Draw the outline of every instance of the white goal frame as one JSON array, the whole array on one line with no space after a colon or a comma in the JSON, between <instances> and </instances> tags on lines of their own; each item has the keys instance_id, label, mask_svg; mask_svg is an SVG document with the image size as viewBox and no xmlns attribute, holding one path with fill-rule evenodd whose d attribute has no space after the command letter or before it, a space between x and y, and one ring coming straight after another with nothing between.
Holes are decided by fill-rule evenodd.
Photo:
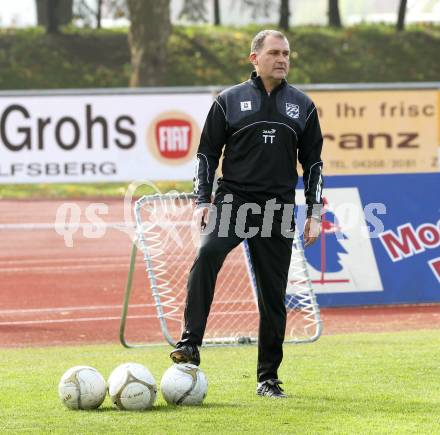
<instances>
[{"instance_id":1,"label":"white goal frame","mask_svg":"<svg viewBox=\"0 0 440 435\"><path fill-rule=\"evenodd\" d=\"M125 336L125 332L131 296L133 276L137 251L142 253L150 288L163 336L170 345L174 346L180 337L182 326L184 303L186 292L186 277L197 249L193 247L192 255L182 255L183 250L194 241L188 239L195 195L187 193L168 193L164 194L145 195L135 202L134 211L136 222L136 237L132 246L130 266L124 298L120 327L120 340L123 346L130 348L147 346L152 343L129 343ZM245 240L229 254L219 275L225 270L223 278L218 282L213 303L204 339L203 345L242 344L256 343L258 335L258 310L256 302L256 282L250 259L248 244ZM287 322L285 343L308 343L316 341L322 333L322 323L318 306L309 275L300 237L296 233L293 240L293 245L286 296ZM182 262L177 258L183 258Z\"/></svg>"}]
</instances>

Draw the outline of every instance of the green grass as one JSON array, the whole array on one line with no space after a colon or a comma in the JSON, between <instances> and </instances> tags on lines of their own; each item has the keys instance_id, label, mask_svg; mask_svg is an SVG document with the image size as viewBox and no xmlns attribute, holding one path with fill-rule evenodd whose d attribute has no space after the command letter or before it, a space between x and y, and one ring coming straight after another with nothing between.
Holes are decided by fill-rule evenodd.
<instances>
[{"instance_id":1,"label":"green grass","mask_svg":"<svg viewBox=\"0 0 440 435\"><path fill-rule=\"evenodd\" d=\"M65 199L88 198L123 198L130 183L108 183L58 184L0 184L0 199ZM136 190L135 194L137 196L159 192L164 193L174 190L181 192L192 192L192 182L159 181L154 183L157 189L145 185Z\"/></svg>"},{"instance_id":2,"label":"green grass","mask_svg":"<svg viewBox=\"0 0 440 435\"><path fill-rule=\"evenodd\" d=\"M69 411L61 404L57 396L57 383L64 371L73 365L84 364L95 366L106 378L114 367L122 362L133 361L145 364L159 382L162 374L170 363L168 357L169 347L153 347L145 349L128 350L116 345L14 349L2 349L0 411L0 432L5 433L53 433L190 434L220 433L293 434L372 434L440 433L440 335L437 330L388 334L364 334L323 337L313 345L285 346L285 357L280 373L290 398L284 401L276 401L255 396L256 347L203 349L202 366L209 380L209 391L203 407L189 408L167 406L160 395L152 411L134 413L117 411L107 398L98 411Z\"/></svg>"}]
</instances>

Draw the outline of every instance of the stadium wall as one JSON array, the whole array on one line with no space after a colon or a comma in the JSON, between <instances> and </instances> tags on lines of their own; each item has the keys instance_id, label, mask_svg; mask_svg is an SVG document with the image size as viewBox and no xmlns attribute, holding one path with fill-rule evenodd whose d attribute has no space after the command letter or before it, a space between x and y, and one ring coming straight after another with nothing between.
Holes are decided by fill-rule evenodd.
<instances>
[{"instance_id":1,"label":"stadium wall","mask_svg":"<svg viewBox=\"0 0 440 435\"><path fill-rule=\"evenodd\" d=\"M314 288L321 306L336 306L426 303L440 302L440 173L330 176L325 179L325 203L326 213L323 218L323 229L319 241L305 251ZM299 213L303 212L300 201Z\"/></svg>"}]
</instances>

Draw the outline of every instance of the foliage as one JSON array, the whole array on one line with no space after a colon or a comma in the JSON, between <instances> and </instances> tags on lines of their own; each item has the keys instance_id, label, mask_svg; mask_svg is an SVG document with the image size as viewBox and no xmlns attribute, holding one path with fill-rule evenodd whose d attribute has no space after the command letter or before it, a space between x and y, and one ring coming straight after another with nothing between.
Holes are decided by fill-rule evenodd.
<instances>
[{"instance_id":1,"label":"foliage","mask_svg":"<svg viewBox=\"0 0 440 435\"><path fill-rule=\"evenodd\" d=\"M210 348L202 349L202 368L208 377L209 387L207 398L201 407L185 407L167 406L160 394L153 410L145 412L121 412L112 407L108 396L100 409L92 411L72 411L65 408L57 397L57 384L64 371L75 365L90 365L96 367L106 379L114 367L123 362L132 361L146 364L159 384L163 372L171 365L168 356L171 347L160 346L130 350L114 345L9 349L2 349L4 362L0 367L3 393L0 397L0 427L4 433L149 434L181 434L183 427L186 434L240 434L245 433L268 434L361 434L408 433L421 434L438 433L440 415L438 411L440 382L439 372L440 336L435 330L382 334L378 333L322 337L318 342L310 345L286 345L280 377L290 398L282 401L255 396L255 370L257 349L253 346ZM113 335L117 324L112 322L109 334Z\"/></svg>"},{"instance_id":2,"label":"foliage","mask_svg":"<svg viewBox=\"0 0 440 435\"><path fill-rule=\"evenodd\" d=\"M343 29L333 29L326 27L300 27L292 29L287 33L293 53L292 67L288 80L294 83L339 83L362 82L437 81L440 68L440 59L437 53L440 40L440 27L409 27L407 32L396 34L393 26L379 25L362 25ZM227 85L245 80L250 71L247 55L252 37L262 27L250 26L242 29L201 27L187 28L175 28L170 43L171 59L176 59L173 63L174 67L168 78L169 83L175 85L195 84L206 85L218 84ZM182 60L190 58L190 62Z\"/></svg>"},{"instance_id":3,"label":"foliage","mask_svg":"<svg viewBox=\"0 0 440 435\"><path fill-rule=\"evenodd\" d=\"M106 87L127 86L130 68L129 49L126 35L126 31L96 30L69 28L59 35L46 35L41 27L26 30L6 31L0 32L0 89L33 89Z\"/></svg>"},{"instance_id":4,"label":"foliage","mask_svg":"<svg viewBox=\"0 0 440 435\"><path fill-rule=\"evenodd\" d=\"M408 26L406 32L396 32L393 25L360 25L341 29L309 26L291 28L288 35L293 53L292 69L288 79L294 83L333 83L416 81L435 81L439 79L440 59L437 52L440 41L440 26ZM45 35L41 28L1 31L0 36L0 89L90 88L95 87L124 87L128 85L131 69L126 29L110 30L77 29L69 27L60 35ZM228 85L245 80L251 69L247 59L251 38L263 27L254 25L240 28L201 25L188 27L175 26L169 41L169 67L165 81L168 86L215 85Z\"/></svg>"}]
</instances>

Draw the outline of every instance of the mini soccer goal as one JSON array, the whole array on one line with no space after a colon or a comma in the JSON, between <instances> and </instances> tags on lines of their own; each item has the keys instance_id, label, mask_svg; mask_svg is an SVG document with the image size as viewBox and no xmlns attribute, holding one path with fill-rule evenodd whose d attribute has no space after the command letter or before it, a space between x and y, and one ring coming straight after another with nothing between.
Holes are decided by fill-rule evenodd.
<instances>
[{"instance_id":1,"label":"mini soccer goal","mask_svg":"<svg viewBox=\"0 0 440 435\"><path fill-rule=\"evenodd\" d=\"M188 274L196 254L200 232L191 225L195 198L193 194L169 193L143 196L135 202L134 211L136 226L136 238L132 246L130 266L124 298L120 329L120 341L126 347L141 347L149 343L131 343L127 341L125 334L131 295L136 256L139 249L142 253L146 271L147 291L151 291L163 336L170 345L174 345L179 339L182 332L187 280ZM257 303L256 282L251 263L248 246L246 239L228 255L218 276L214 298L209 316L203 344L241 344L256 343L258 335L259 315ZM311 284L300 238L295 233L285 300L287 315L286 337L284 342L297 343L313 342L318 339L321 333L322 326L319 309Z\"/></svg>"}]
</instances>

